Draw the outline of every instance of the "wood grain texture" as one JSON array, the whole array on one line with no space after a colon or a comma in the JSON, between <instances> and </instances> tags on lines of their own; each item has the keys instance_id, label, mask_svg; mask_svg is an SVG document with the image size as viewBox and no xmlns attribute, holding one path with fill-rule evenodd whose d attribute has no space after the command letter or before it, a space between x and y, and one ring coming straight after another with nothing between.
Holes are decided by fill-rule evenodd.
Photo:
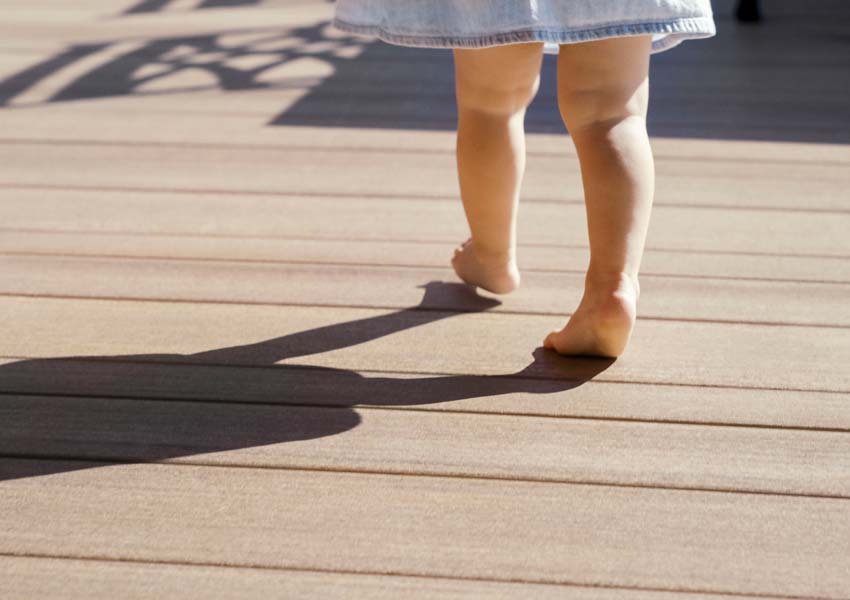
<instances>
[{"instance_id":1,"label":"wood grain texture","mask_svg":"<svg viewBox=\"0 0 850 600\"><path fill-rule=\"evenodd\" d=\"M14 256L0 256L0 294L222 302L231 302L387 308L405 308L418 305L422 297L422 286L434 281L460 282L452 269L404 268L357 266L279 265L167 260ZM770 324L792 324L850 328L850 285L754 281L702 278L674 278L643 275L640 314L643 319L715 321ZM525 274L523 287L512 295L497 300L501 303L491 311L562 315L578 306L584 287L584 273L548 273L534 272ZM459 294L431 295L427 308L445 310L474 310L475 296Z\"/></svg>"},{"instance_id":2,"label":"wood grain texture","mask_svg":"<svg viewBox=\"0 0 850 600\"><path fill-rule=\"evenodd\" d=\"M841 431L850 430L850 407L847 402L847 394L736 387L638 383L591 380L576 386L577 381L560 383L520 376L501 376L496 379L467 376L418 375L378 370L362 371L291 366L268 368L191 364L168 361L140 362L133 357L106 361L94 358L0 359L0 391L7 393L41 394L148 399L353 407L366 406L412 408L418 410L517 415L530 415L644 422L744 425ZM559 371L565 376L581 375L581 369L568 369L561 362ZM533 357L539 364L558 365L538 351Z\"/></svg>"},{"instance_id":3,"label":"wood grain texture","mask_svg":"<svg viewBox=\"0 0 850 600\"><path fill-rule=\"evenodd\" d=\"M220 190L232 193L242 192L324 194L341 191L366 197L372 195L423 196L446 199L459 197L453 156L449 155L413 155L386 150L366 153L277 148L232 148L196 147L188 151L178 146L63 144L21 143L0 146L0 160L7 166L0 183L31 185L129 187L157 190ZM655 206L683 207L687 206L841 211L846 220L850 203L846 174L832 166L761 164L758 178L753 180L751 164L669 161L658 164ZM529 162L523 184L523 200L527 205L542 201L581 203L582 191L577 161L566 157L539 156ZM48 172L42 168L45 160L53 166Z\"/></svg>"},{"instance_id":4,"label":"wood grain texture","mask_svg":"<svg viewBox=\"0 0 850 600\"><path fill-rule=\"evenodd\" d=\"M10 28L4 38L5 46L53 49L58 45L107 40L192 35L215 34L241 27L250 30L268 30L272 22L278 27L294 27L326 22L332 10L332 5L312 0L275 1L260 12L254 6L232 7L227 10L205 10L191 11L191 19L187 18L187 9L193 8L192 2L175 3L175 9L149 14L134 15L130 18L120 18L123 11L139 3L138 0L127 0L120 2L87 2L78 10L35 6L25 3L21 6L4 5L4 21L14 20L16 27Z\"/></svg>"},{"instance_id":5,"label":"wood grain texture","mask_svg":"<svg viewBox=\"0 0 850 600\"><path fill-rule=\"evenodd\" d=\"M323 265L352 265L445 268L454 245L447 241L363 240L314 239L302 237L270 237L156 234L45 231L0 229L0 253L10 254L208 260ZM650 248L643 254L641 276L766 280L775 282L850 283L850 262L849 258L751 254L730 252L675 251ZM583 274L590 258L587 247L579 245L536 245L531 243L519 245L518 261L525 276L534 271Z\"/></svg>"},{"instance_id":6,"label":"wood grain texture","mask_svg":"<svg viewBox=\"0 0 850 600\"><path fill-rule=\"evenodd\" d=\"M850 358L850 335L845 329L670 321L639 321L627 353L615 362L561 358L541 349L542 337L563 320L553 316L489 314L410 310L399 311L313 307L177 303L4 297L0 301L7 334L0 342L0 355L33 358L68 356L134 356L134 360L183 360L235 365L297 364L348 370L381 370L452 375L519 375L564 380L594 376L600 380L840 392L850 392L850 373L843 367ZM437 283L424 293L441 293L445 288ZM491 303L482 298L480 306L485 309Z\"/></svg>"},{"instance_id":7,"label":"wood grain texture","mask_svg":"<svg viewBox=\"0 0 850 600\"><path fill-rule=\"evenodd\" d=\"M626 586L660 589L774 594L844 598L850 565L850 503L839 500L686 491L631 489L597 486L358 474L145 465L114 465L57 474L66 464L2 459L0 470L7 478L21 472L44 474L5 482L0 491L0 552L49 553L71 556L212 563L222 565L315 568L372 573L471 577L504 580Z\"/></svg>"},{"instance_id":8,"label":"wood grain texture","mask_svg":"<svg viewBox=\"0 0 850 600\"><path fill-rule=\"evenodd\" d=\"M397 130L356 127L317 126L268 127L268 119L307 94L310 88L284 87L280 89L223 90L219 89L175 90L167 94L152 94L114 98L106 102L79 102L55 103L22 111L0 111L0 143L36 142L73 143L77 142L123 144L129 143L179 145L186 149L201 145L237 146L305 148L341 153L352 151L388 151L450 155L454 153L455 131L416 130L400 135ZM764 141L653 136L650 140L657 163L693 162L695 168L706 161L752 165L754 169L766 163L777 163L806 171L807 165L850 165L850 146L843 144L789 142L779 144ZM526 135L527 154L532 164L540 154L565 157L568 161L575 158L575 149L566 132L552 134L532 132ZM0 52L0 60L23 67L39 51L11 55ZM145 119L128 118L129 114L144 111Z\"/></svg>"},{"instance_id":9,"label":"wood grain texture","mask_svg":"<svg viewBox=\"0 0 850 600\"><path fill-rule=\"evenodd\" d=\"M850 500L850 432L799 431L715 426L630 423L517 416L320 407L251 405L12 395L0 397L0 455L192 464L454 476L533 481L551 481L837 497ZM373 386L404 389L395 382L374 379Z\"/></svg>"},{"instance_id":10,"label":"wood grain texture","mask_svg":"<svg viewBox=\"0 0 850 600\"><path fill-rule=\"evenodd\" d=\"M456 245L468 237L461 201L406 197L379 198L345 193L338 196L303 196L272 193L247 194L233 193L146 193L142 190L113 190L85 189L78 190L1 188L0 197L4 212L4 227L42 230L220 235L291 236L331 239L442 241ZM647 241L649 248L664 249L850 257L850 238L844 234L850 227L850 215L775 211L737 210L658 206L654 209ZM582 245L587 243L585 208L579 204L530 203L519 208L518 231L520 243ZM380 215L380 226L376 226L376 215Z\"/></svg>"},{"instance_id":11,"label":"wood grain texture","mask_svg":"<svg viewBox=\"0 0 850 600\"><path fill-rule=\"evenodd\" d=\"M348 600L354 596L380 600L396 600L400 595L413 600L450 600L486 598L506 600L530 594L543 600L569 599L608 600L732 600L741 596L685 593L563 585L494 582L428 577L407 577L330 572L316 572L279 569L168 564L3 556L0 560L0 572L6 592L14 597L36 596L44 600L87 600L93 597L111 597L118 589L125 600L144 600L154 597L178 597L190 600L236 600L248 597L284 597L295 600L309 600L319 597L331 600ZM780 600L780 597L764 596L769 600Z\"/></svg>"}]
</instances>

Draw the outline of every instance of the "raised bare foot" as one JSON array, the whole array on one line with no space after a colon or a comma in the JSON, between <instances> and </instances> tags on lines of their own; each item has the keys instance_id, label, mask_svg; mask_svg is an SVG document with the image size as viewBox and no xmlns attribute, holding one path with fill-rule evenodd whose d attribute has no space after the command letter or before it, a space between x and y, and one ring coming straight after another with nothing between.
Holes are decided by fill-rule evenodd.
<instances>
[{"instance_id":1,"label":"raised bare foot","mask_svg":"<svg viewBox=\"0 0 850 600\"><path fill-rule=\"evenodd\" d=\"M550 332L543 342L543 346L566 355L590 355L616 358L624 351L630 338L636 318L636 306L640 291L637 279L625 274L619 274L603 277L587 278L583 297L579 306L563 329Z\"/></svg>"},{"instance_id":2,"label":"raised bare foot","mask_svg":"<svg viewBox=\"0 0 850 600\"><path fill-rule=\"evenodd\" d=\"M520 276L514 256L508 255L485 255L476 251L471 237L455 250L451 263L458 276L465 282L496 294L507 294L516 289L520 283Z\"/></svg>"}]
</instances>

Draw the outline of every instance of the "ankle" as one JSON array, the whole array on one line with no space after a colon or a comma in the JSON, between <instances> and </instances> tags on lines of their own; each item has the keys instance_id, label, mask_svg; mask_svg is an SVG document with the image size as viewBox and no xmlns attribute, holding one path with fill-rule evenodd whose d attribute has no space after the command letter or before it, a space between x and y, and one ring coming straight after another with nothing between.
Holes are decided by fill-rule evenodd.
<instances>
[{"instance_id":1,"label":"ankle","mask_svg":"<svg viewBox=\"0 0 850 600\"><path fill-rule=\"evenodd\" d=\"M478 260L489 265L496 266L506 266L515 262L516 254L515 249L509 246L508 248L501 247L490 247L477 243L473 238L472 245L475 256Z\"/></svg>"},{"instance_id":2,"label":"ankle","mask_svg":"<svg viewBox=\"0 0 850 600\"><path fill-rule=\"evenodd\" d=\"M591 299L596 298L602 300L613 296L628 297L633 296L636 303L641 292L637 274L630 273L623 271L607 271L595 269L589 269L585 278L585 295Z\"/></svg>"}]
</instances>

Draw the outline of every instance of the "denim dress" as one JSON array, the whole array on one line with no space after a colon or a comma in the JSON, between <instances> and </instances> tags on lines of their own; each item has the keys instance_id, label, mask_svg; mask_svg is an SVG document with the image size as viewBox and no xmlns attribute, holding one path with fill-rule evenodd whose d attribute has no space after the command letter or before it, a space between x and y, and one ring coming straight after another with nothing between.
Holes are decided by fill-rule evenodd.
<instances>
[{"instance_id":1,"label":"denim dress","mask_svg":"<svg viewBox=\"0 0 850 600\"><path fill-rule=\"evenodd\" d=\"M525 42L544 42L543 52L557 54L559 44L575 43L614 37L652 34L654 53L669 49L685 40L714 36L715 29L710 0L337 0L332 24L339 30L378 38L393 44L433 48L478 48Z\"/></svg>"}]
</instances>

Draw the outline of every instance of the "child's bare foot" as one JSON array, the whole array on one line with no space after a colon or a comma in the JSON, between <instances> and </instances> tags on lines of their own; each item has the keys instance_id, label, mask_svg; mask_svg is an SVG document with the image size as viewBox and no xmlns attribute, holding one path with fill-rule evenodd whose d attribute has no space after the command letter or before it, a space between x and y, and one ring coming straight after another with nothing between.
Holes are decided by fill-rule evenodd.
<instances>
[{"instance_id":1,"label":"child's bare foot","mask_svg":"<svg viewBox=\"0 0 850 600\"><path fill-rule=\"evenodd\" d=\"M625 274L619 274L603 277L587 277L584 294L579 306L563 329L551 332L543 342L544 348L549 348L566 355L591 355L615 358L624 351L629 340L636 318L636 306L640 291L637 279Z\"/></svg>"},{"instance_id":2,"label":"child's bare foot","mask_svg":"<svg viewBox=\"0 0 850 600\"><path fill-rule=\"evenodd\" d=\"M514 256L508 255L484 255L476 251L471 237L455 250L451 263L458 276L465 282L496 294L507 294L516 289L520 283L520 276Z\"/></svg>"}]
</instances>

